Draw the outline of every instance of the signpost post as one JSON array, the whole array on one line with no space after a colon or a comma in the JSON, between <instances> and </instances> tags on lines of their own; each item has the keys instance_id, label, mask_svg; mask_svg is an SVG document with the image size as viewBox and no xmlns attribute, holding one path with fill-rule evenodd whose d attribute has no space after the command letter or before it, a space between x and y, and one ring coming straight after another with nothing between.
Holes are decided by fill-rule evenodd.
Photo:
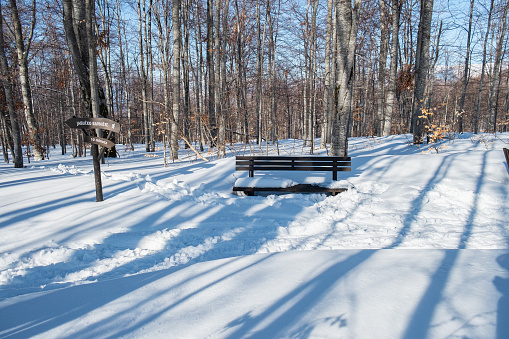
<instances>
[{"instance_id":1,"label":"signpost post","mask_svg":"<svg viewBox=\"0 0 509 339\"><path fill-rule=\"evenodd\" d=\"M112 141L108 140L112 132L120 132L120 126L117 122L104 118L76 118L74 117L64 122L71 128L81 129L84 134L84 140L94 145L92 148L92 152L94 168L95 185L96 189L96 201L98 202L103 201L102 185L100 165L100 159L106 148L111 148L115 145ZM109 132L107 138L104 138L88 134L86 130L108 130ZM103 146L100 153L97 146Z\"/></svg>"}]
</instances>

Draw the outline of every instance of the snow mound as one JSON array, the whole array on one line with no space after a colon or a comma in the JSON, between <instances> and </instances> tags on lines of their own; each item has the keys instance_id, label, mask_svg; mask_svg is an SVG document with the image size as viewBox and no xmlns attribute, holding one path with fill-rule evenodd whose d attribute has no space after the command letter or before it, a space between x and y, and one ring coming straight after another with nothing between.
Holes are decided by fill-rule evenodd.
<instances>
[{"instance_id":1,"label":"snow mound","mask_svg":"<svg viewBox=\"0 0 509 339\"><path fill-rule=\"evenodd\" d=\"M68 174L77 175L88 174L92 171L90 170L85 170L78 168L74 165L69 166L61 164L60 164L56 167L51 167L50 170L51 171L62 174Z\"/></svg>"},{"instance_id":2,"label":"snow mound","mask_svg":"<svg viewBox=\"0 0 509 339\"><path fill-rule=\"evenodd\" d=\"M285 188L293 186L298 184L296 182L290 179L284 178L274 178L252 177L246 178L240 178L235 181L235 187L245 187L256 188L254 187L263 188Z\"/></svg>"}]
</instances>

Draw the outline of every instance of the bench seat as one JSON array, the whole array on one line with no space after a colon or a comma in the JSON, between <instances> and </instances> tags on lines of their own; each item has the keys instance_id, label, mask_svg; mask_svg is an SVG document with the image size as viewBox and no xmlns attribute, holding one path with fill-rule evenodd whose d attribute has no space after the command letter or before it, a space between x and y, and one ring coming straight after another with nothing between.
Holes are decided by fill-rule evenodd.
<instances>
[{"instance_id":1,"label":"bench seat","mask_svg":"<svg viewBox=\"0 0 509 339\"><path fill-rule=\"evenodd\" d=\"M325 171L332 172L332 180L337 181L337 172L342 171L351 171L351 157L310 156L236 156L236 171L249 171L249 178L254 178L254 171ZM308 184L296 183L289 179L273 179L262 177L257 180L252 180L238 179L233 188L233 192L242 192L251 197L256 191L279 192L304 193L331 193L334 195L346 191L348 188L338 188L321 185L314 183Z\"/></svg>"}]
</instances>

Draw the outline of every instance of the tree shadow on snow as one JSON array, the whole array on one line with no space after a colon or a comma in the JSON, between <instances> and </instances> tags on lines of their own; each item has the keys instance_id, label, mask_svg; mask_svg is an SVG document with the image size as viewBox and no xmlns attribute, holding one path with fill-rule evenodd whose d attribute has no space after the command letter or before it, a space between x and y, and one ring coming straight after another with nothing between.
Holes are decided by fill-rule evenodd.
<instances>
[{"instance_id":1,"label":"tree shadow on snow","mask_svg":"<svg viewBox=\"0 0 509 339\"><path fill-rule=\"evenodd\" d=\"M443 292L449 280L452 271L456 264L461 249L465 249L471 236L475 218L478 209L479 197L483 184L487 161L487 153L485 153L483 159L481 167L481 173L479 174L474 193L474 200L469 215L466 220L463 231L457 249L444 250L444 256L440 264L431 277L429 284L414 312L402 338L409 339L414 339L427 338L429 329L430 329L435 311L438 306L443 301ZM424 198L432 189L436 185L447 176L447 173L450 169L455 157L456 156L452 155L445 158L425 187L413 202L411 211L404 220L404 226L400 232L396 240L390 248L395 248L403 242L405 236L410 230L413 221L422 209L424 204ZM506 308L502 313L505 316L509 315ZM507 297L503 303L507 308ZM504 323L507 323L506 318L504 318ZM505 285L507 289L507 281Z\"/></svg>"},{"instance_id":2,"label":"tree shadow on snow","mask_svg":"<svg viewBox=\"0 0 509 339\"><path fill-rule=\"evenodd\" d=\"M401 245L409 231L411 230L412 224L422 210L426 202L425 197L431 192L433 188L445 178L452 165L453 162L456 155L447 155L442 160L441 164L437 168L434 174L430 178L424 188L420 191L418 196L413 200L410 209L403 222L403 225L394 242L386 248L395 248Z\"/></svg>"},{"instance_id":3,"label":"tree shadow on snow","mask_svg":"<svg viewBox=\"0 0 509 339\"><path fill-rule=\"evenodd\" d=\"M25 337L41 334L91 312L100 307L133 291L133 286L142 287L159 278L161 273L151 273L139 276L140 271L153 269L160 270L167 268L168 259L175 260L176 267L185 267L198 262L256 253L266 244L277 237L280 222L274 220L287 205L273 204L270 197L237 197L219 198L211 204L207 201L201 204L200 199L210 191L197 196L189 195L176 200L153 193L141 193L139 199L133 199L125 209L111 214L102 213L106 218L94 221L94 225L90 225L91 220L82 220L60 231L70 233L58 243L65 244L71 240L75 233L85 228L88 233L95 229L100 230L101 225L122 225L123 220L128 220L139 212L147 216L133 224L123 233L114 233L106 237L102 242L83 249L78 249L65 261L46 266L38 266L26 269L23 275L18 277L1 293L8 297L38 291L43 292L28 297L25 301L15 302L0 309L0 336ZM154 251L149 246L147 254L126 261L104 271L94 271L105 260L104 266L117 255L137 249L141 241L154 234L173 230L180 231L168 238L158 238L165 243ZM79 200L54 201L38 207L39 213L78 203L82 200L75 196ZM87 277L83 280L95 283L64 288L72 283L54 284L57 280L74 275ZM115 316L107 321L101 320L82 331L80 335L86 336L101 325L107 326L119 316ZM125 278L133 282L117 288L113 285L117 278L133 274L137 276ZM135 182L119 183L116 190L123 191L132 188ZM292 208L294 217L305 207L296 203ZM102 293L105 289L107 294L99 297L89 297L96 289ZM179 255L189 255L183 262L179 262ZM135 328L127 328L122 333L126 334ZM171 269L162 274L170 274L176 270ZM146 207L152 210L149 215L145 211ZM224 208L229 208L231 213L225 213ZM25 253L24 258L30 257L31 253ZM50 310L43 310L50 305ZM236 200L232 205L230 199ZM39 287L48 284L45 288Z\"/></svg>"},{"instance_id":4,"label":"tree shadow on snow","mask_svg":"<svg viewBox=\"0 0 509 339\"><path fill-rule=\"evenodd\" d=\"M509 334L509 278L503 278L499 276L496 276L493 283L496 288L502 295L499 300L497 306L497 317L496 338L501 339L508 338ZM502 255L497 258L497 263L509 273L509 253L507 253Z\"/></svg>"},{"instance_id":5,"label":"tree shadow on snow","mask_svg":"<svg viewBox=\"0 0 509 339\"><path fill-rule=\"evenodd\" d=\"M289 329L296 325L299 325L298 333L294 333L293 337L305 337L312 332L313 328L312 324L303 324L301 320L306 315L319 303L324 300L328 292L346 275L371 257L377 250L362 250L342 261L334 263L322 272L305 283L301 284L296 288L285 295L276 302L271 305L262 313L254 317L248 314L231 321L225 330L236 328L227 338L258 338L262 339L269 338L275 338L287 335ZM337 326L342 327L346 326L346 320L340 315L333 323ZM268 319L271 319L270 323L253 333L253 330ZM281 309L286 311L281 313Z\"/></svg>"}]
</instances>

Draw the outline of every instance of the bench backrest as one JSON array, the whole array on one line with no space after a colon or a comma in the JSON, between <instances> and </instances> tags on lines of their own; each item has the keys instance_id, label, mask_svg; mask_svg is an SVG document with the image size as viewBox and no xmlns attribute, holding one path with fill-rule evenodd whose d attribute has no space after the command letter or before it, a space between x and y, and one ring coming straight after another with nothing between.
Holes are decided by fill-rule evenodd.
<instances>
[{"instance_id":1,"label":"bench backrest","mask_svg":"<svg viewBox=\"0 0 509 339\"><path fill-rule=\"evenodd\" d=\"M249 171L249 177L253 177L255 171L331 171L333 176L333 180L337 180L337 171L351 171L351 157L317 156L236 156L236 171Z\"/></svg>"}]
</instances>

